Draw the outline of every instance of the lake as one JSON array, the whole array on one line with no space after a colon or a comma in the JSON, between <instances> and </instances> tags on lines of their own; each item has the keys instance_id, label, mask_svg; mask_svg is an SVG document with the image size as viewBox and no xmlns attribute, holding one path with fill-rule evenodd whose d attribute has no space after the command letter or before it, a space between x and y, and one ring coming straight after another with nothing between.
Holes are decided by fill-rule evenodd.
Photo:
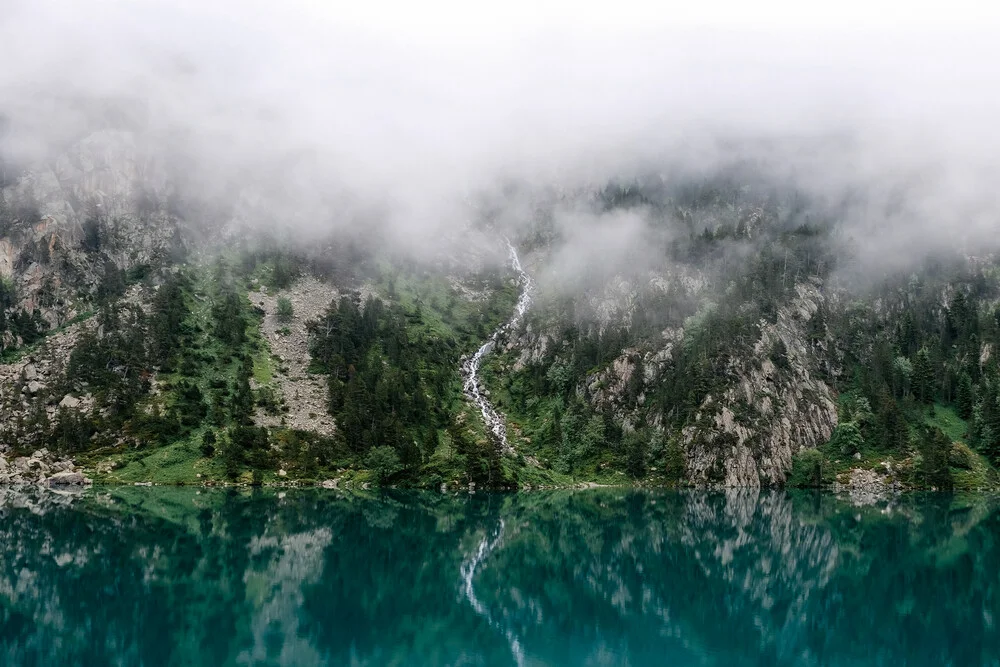
<instances>
[{"instance_id":1,"label":"lake","mask_svg":"<svg viewBox=\"0 0 1000 667\"><path fill-rule=\"evenodd\" d=\"M197 490L186 488L111 488L73 495L0 489L0 662L4 665L563 665L1000 665L1000 503L996 497L914 494L858 507L827 494L739 491L724 493L604 489L510 494L407 492L356 494L314 490Z\"/></svg>"}]
</instances>

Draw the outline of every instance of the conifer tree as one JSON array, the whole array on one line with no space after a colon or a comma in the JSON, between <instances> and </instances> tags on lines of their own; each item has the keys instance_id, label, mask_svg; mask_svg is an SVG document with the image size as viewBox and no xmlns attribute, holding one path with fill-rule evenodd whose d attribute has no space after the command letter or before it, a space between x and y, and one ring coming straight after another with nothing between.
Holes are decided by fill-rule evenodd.
<instances>
[{"instance_id":1,"label":"conifer tree","mask_svg":"<svg viewBox=\"0 0 1000 667\"><path fill-rule=\"evenodd\" d=\"M922 347L917 353L913 365L913 388L914 394L919 401L923 403L929 403L933 401L934 397L934 370L931 362L930 355L926 347Z\"/></svg>"}]
</instances>

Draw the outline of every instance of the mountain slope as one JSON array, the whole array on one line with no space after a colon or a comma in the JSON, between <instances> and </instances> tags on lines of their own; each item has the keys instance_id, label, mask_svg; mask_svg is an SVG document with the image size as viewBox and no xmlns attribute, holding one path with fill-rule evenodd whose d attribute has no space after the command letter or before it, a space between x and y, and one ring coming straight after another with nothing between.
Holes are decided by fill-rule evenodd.
<instances>
[{"instance_id":1,"label":"mountain slope","mask_svg":"<svg viewBox=\"0 0 1000 667\"><path fill-rule=\"evenodd\" d=\"M307 481L508 486L635 481L754 487L830 480L858 455L867 466L881 455L897 460L896 482L945 486L977 469L976 484L995 483L1000 447L1000 374L994 349L1000 341L1000 275L993 260L949 256L922 264L909 277L887 272L856 280L851 244L841 236L836 208L809 204L795 194L713 180L694 184L653 179L627 186L608 186L582 198L542 195L509 230L490 217L457 230L426 257L344 230L307 245L239 225L238 208L210 213L182 198L128 132L103 131L84 138L47 164L4 177L2 205L3 339L2 442L10 450L47 447L81 458L99 479L116 482ZM462 391L459 364L510 316L524 282L503 261L508 230L538 286L524 319L501 335L481 372L487 393L506 421L510 450L499 447ZM942 434L927 411L933 403L954 409L969 432ZM290 298L289 322L277 318L284 298Z\"/></svg>"}]
</instances>

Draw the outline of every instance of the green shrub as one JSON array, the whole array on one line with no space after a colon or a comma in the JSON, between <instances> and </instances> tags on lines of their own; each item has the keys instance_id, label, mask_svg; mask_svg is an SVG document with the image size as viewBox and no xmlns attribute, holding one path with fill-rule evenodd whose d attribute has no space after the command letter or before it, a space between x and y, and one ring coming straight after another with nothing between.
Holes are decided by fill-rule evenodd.
<instances>
[{"instance_id":1,"label":"green shrub","mask_svg":"<svg viewBox=\"0 0 1000 667\"><path fill-rule=\"evenodd\" d=\"M373 472L378 483L383 484L390 477L402 468L399 457L394 448L387 446L379 446L371 449L366 457L365 462L366 466Z\"/></svg>"},{"instance_id":2,"label":"green shrub","mask_svg":"<svg viewBox=\"0 0 1000 667\"><path fill-rule=\"evenodd\" d=\"M675 438L671 438L667 443L664 471L668 480L678 482L682 481L685 476L686 461L684 452L679 441Z\"/></svg>"},{"instance_id":3,"label":"green shrub","mask_svg":"<svg viewBox=\"0 0 1000 667\"><path fill-rule=\"evenodd\" d=\"M841 453L846 456L851 456L861 450L864 445L864 439L858 426L852 422L849 421L838 424L831 435L830 444L836 451Z\"/></svg>"},{"instance_id":4,"label":"green shrub","mask_svg":"<svg viewBox=\"0 0 1000 667\"><path fill-rule=\"evenodd\" d=\"M282 402L280 397L276 391L270 386L264 386L257 389L255 393L255 403L271 415L279 415L282 410Z\"/></svg>"},{"instance_id":5,"label":"green shrub","mask_svg":"<svg viewBox=\"0 0 1000 667\"><path fill-rule=\"evenodd\" d=\"M290 299L281 296L277 301L276 317L279 322L288 323L294 318L294 309Z\"/></svg>"},{"instance_id":6,"label":"green shrub","mask_svg":"<svg viewBox=\"0 0 1000 667\"><path fill-rule=\"evenodd\" d=\"M799 488L817 488L829 485L834 481L834 471L821 452L816 449L806 449L793 456L791 469L787 481L788 486Z\"/></svg>"},{"instance_id":7,"label":"green shrub","mask_svg":"<svg viewBox=\"0 0 1000 667\"><path fill-rule=\"evenodd\" d=\"M954 483L949 466L949 455L952 449L952 443L945 433L936 427L930 427L924 431L918 448L921 460L919 466L918 471L924 485L942 490L951 489Z\"/></svg>"},{"instance_id":8,"label":"green shrub","mask_svg":"<svg viewBox=\"0 0 1000 667\"><path fill-rule=\"evenodd\" d=\"M210 430L203 435L200 449L201 453L204 458L210 458L214 455L215 451L216 436L214 431Z\"/></svg>"},{"instance_id":9,"label":"green shrub","mask_svg":"<svg viewBox=\"0 0 1000 667\"><path fill-rule=\"evenodd\" d=\"M972 470L976 463L976 456L968 446L961 442L953 442L950 450L948 454L948 462L951 467L963 470Z\"/></svg>"}]
</instances>

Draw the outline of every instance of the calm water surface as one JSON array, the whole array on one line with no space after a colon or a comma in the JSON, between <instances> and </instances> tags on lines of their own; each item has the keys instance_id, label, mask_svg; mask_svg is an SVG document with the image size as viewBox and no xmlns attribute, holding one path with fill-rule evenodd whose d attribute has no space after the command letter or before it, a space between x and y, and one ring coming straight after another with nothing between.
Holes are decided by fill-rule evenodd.
<instances>
[{"instance_id":1,"label":"calm water surface","mask_svg":"<svg viewBox=\"0 0 1000 667\"><path fill-rule=\"evenodd\" d=\"M243 492L147 489L95 490L80 496L0 491L0 665L188 665L678 665L1000 665L1000 504L995 497L905 496L892 503L859 508L826 495L742 492L725 494L604 490L513 495L406 493L361 496L309 491Z\"/></svg>"}]
</instances>

